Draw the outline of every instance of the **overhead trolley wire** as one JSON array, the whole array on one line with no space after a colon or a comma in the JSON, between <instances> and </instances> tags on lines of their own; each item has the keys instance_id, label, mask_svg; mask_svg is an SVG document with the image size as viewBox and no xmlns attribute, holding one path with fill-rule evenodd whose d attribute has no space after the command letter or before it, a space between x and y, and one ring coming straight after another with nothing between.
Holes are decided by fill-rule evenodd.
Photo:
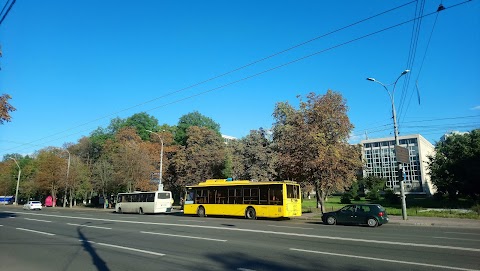
<instances>
[{"instance_id":1,"label":"overhead trolley wire","mask_svg":"<svg viewBox=\"0 0 480 271\"><path fill-rule=\"evenodd\" d=\"M418 97L418 101L420 104L420 96L418 86L418 80L420 76L423 66L429 47L438 18L440 11L444 10L444 8L442 4L440 4L437 10L437 11L434 22L427 44L417 75L416 80L416 88ZM413 95L414 91L412 91L409 98L405 109L404 112L400 112L400 120L403 119L408 111L409 106Z\"/></svg>"},{"instance_id":2,"label":"overhead trolley wire","mask_svg":"<svg viewBox=\"0 0 480 271\"><path fill-rule=\"evenodd\" d=\"M407 62L406 69L412 70L413 66L414 66L419 38L421 29L422 19L421 15L423 15L425 4L425 0L420 0L417 4L414 17L419 19L415 20L412 29L412 33L409 54ZM404 82L400 97L399 108L398 112L401 113L403 107L410 83L411 73L408 73L404 78Z\"/></svg>"},{"instance_id":3,"label":"overhead trolley wire","mask_svg":"<svg viewBox=\"0 0 480 271\"><path fill-rule=\"evenodd\" d=\"M366 38L386 31L403 25L420 18L414 18L385 28L384 28L342 43L330 47L313 53L293 60L285 63L242 78L204 91L170 102L154 107L145 111L146 112L171 105L196 97L233 85L259 76L306 59L349 44ZM126 109L116 112L118 113L146 104L159 99L198 85L222 76L217 76L188 87L176 91ZM69 131L107 117L117 113L114 113L109 115L64 131ZM466 1L453 5L444 9L450 9L471 1L473 0L466 0ZM422 18L433 15L435 12L422 15ZM59 138L55 139L56 140L80 133L82 131ZM39 141L51 137L48 136L32 142ZM63 132L53 134L56 135L63 133ZM54 140L44 142L46 143L54 141ZM258 62L251 62L253 63L259 63ZM243 66L247 68L247 65ZM16 148L11 148L10 150ZM405 4L401 6L407 5ZM232 72L228 72L227 74Z\"/></svg>"},{"instance_id":4,"label":"overhead trolley wire","mask_svg":"<svg viewBox=\"0 0 480 271\"><path fill-rule=\"evenodd\" d=\"M13 0L10 5L7 9L3 15L0 20L0 26L1 24L4 20L15 3L16 1L17 0ZM0 17L1 15L4 11L6 7L9 2L10 1L7 1L3 9L2 8L2 12L0 12Z\"/></svg>"},{"instance_id":5,"label":"overhead trolley wire","mask_svg":"<svg viewBox=\"0 0 480 271\"><path fill-rule=\"evenodd\" d=\"M43 140L51 137L65 133L98 121L130 110L176 94L192 88L196 87L241 70L290 51L312 42L328 36L354 26L380 16L411 4L417 1L414 0L371 16L332 31L326 33L280 51L254 61L234 69L218 75L185 87L149 100L115 112L111 113L62 131L44 137L21 145L19 147ZM67 135L65 137L76 134L78 133ZM8 149L6 151L13 149L14 148ZM186 100L183 99L179 101Z\"/></svg>"}]
</instances>

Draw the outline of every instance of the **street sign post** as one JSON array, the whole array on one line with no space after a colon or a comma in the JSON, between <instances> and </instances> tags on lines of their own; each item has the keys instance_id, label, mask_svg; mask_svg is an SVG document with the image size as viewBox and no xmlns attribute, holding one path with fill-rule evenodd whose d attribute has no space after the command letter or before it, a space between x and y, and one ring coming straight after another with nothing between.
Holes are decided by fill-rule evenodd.
<instances>
[{"instance_id":1,"label":"street sign post","mask_svg":"<svg viewBox=\"0 0 480 271\"><path fill-rule=\"evenodd\" d=\"M398 163L403 163L408 164L409 162L409 152L407 148L400 146L396 145L395 147L395 151L396 157Z\"/></svg>"}]
</instances>

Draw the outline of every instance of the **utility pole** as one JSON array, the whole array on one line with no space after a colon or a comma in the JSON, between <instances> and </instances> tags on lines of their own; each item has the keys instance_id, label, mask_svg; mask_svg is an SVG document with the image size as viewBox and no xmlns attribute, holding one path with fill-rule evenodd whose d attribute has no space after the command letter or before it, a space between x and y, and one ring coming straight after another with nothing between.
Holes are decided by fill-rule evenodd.
<instances>
[{"instance_id":1,"label":"utility pole","mask_svg":"<svg viewBox=\"0 0 480 271\"><path fill-rule=\"evenodd\" d=\"M406 203L406 198L404 189L404 185L403 176L400 176L400 172L402 172L402 163L399 158L399 150L401 147L399 143L398 133L398 129L394 99L394 94L396 85L398 81L403 75L407 74L411 70L404 70L398 77L394 83L389 85L393 85L393 89L391 93L387 86L373 78L367 78L368 81L376 82L377 83L384 87L388 94L390 98L391 102L393 119L394 130L395 142L395 152L397 163L397 171L399 176L400 182L400 188L402 207L402 216L403 220L407 220Z\"/></svg>"},{"instance_id":2,"label":"utility pole","mask_svg":"<svg viewBox=\"0 0 480 271\"><path fill-rule=\"evenodd\" d=\"M14 161L17 166L19 171L18 174L16 187L16 191L14 205L18 205L18 197L19 185L21 173L21 169L16 159L12 157L11 156L12 161L13 159Z\"/></svg>"},{"instance_id":3,"label":"utility pole","mask_svg":"<svg viewBox=\"0 0 480 271\"><path fill-rule=\"evenodd\" d=\"M160 158L160 163L159 176L158 191L163 191L162 175L163 159L163 154L164 142L162 137L157 133L149 130L145 130L150 133L155 134L159 137L161 143Z\"/></svg>"}]
</instances>

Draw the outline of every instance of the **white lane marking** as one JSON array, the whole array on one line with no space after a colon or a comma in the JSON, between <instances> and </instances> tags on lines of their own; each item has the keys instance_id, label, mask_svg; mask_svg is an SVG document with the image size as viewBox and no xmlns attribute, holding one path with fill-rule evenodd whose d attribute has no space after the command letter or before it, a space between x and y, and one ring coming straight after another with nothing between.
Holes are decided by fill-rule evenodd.
<instances>
[{"instance_id":1,"label":"white lane marking","mask_svg":"<svg viewBox=\"0 0 480 271\"><path fill-rule=\"evenodd\" d=\"M257 271L253 269L241 268L237 268L238 271Z\"/></svg>"},{"instance_id":2,"label":"white lane marking","mask_svg":"<svg viewBox=\"0 0 480 271\"><path fill-rule=\"evenodd\" d=\"M40 216L67 218L85 220L102 221L122 223L149 225L169 226L180 227L201 228L223 230L260 233L276 235L295 236L299 237L312 238L324 239L340 241L344 241L359 242L392 245L406 246L419 247L444 249L480 252L480 249L472 248L437 245L424 244L408 243L399 242L361 239L337 237L331 236L323 236L307 234L268 231L264 230L259 230L235 228L226 227L210 226L199 225L181 224L157 222L128 221L123 220L109 219L86 217L80 217L59 215L41 214L37 214L21 212L12 212L15 213Z\"/></svg>"},{"instance_id":3,"label":"white lane marking","mask_svg":"<svg viewBox=\"0 0 480 271\"><path fill-rule=\"evenodd\" d=\"M78 224L70 223L66 223L69 225L76 226L87 227L91 228L106 229L110 230L113 228L98 226L93 226Z\"/></svg>"},{"instance_id":4,"label":"white lane marking","mask_svg":"<svg viewBox=\"0 0 480 271\"><path fill-rule=\"evenodd\" d=\"M187 222L196 222L203 223L206 221L194 220L180 220L178 221Z\"/></svg>"},{"instance_id":5,"label":"white lane marking","mask_svg":"<svg viewBox=\"0 0 480 271\"><path fill-rule=\"evenodd\" d=\"M22 228L15 228L19 230L26 231L36 233L47 235L52 236L56 235L55 234L43 232L39 231L33 230Z\"/></svg>"},{"instance_id":6,"label":"white lane marking","mask_svg":"<svg viewBox=\"0 0 480 271\"><path fill-rule=\"evenodd\" d=\"M476 269L472 269L456 267L447 266L431 264L421 263L403 261L386 259L361 256L352 255L346 254L342 254L326 252L309 250L290 248L289 250L319 254L329 255L334 256L347 257L352 258L369 260L387 262L391 263L395 263L420 266L437 268L466 271L479 271Z\"/></svg>"},{"instance_id":7,"label":"white lane marking","mask_svg":"<svg viewBox=\"0 0 480 271\"><path fill-rule=\"evenodd\" d=\"M0 227L2 226L4 225L0 225Z\"/></svg>"},{"instance_id":8,"label":"white lane marking","mask_svg":"<svg viewBox=\"0 0 480 271\"><path fill-rule=\"evenodd\" d=\"M139 249L127 247L116 245L104 243L99 243L91 241L80 240L78 241L91 243L103 246L111 247L121 249L138 252L154 255L159 256L165 256L166 254L150 251Z\"/></svg>"},{"instance_id":9,"label":"white lane marking","mask_svg":"<svg viewBox=\"0 0 480 271\"><path fill-rule=\"evenodd\" d=\"M284 228L299 229L314 229L312 228L296 227L288 226L271 225L270 225L267 226L273 227Z\"/></svg>"},{"instance_id":10,"label":"white lane marking","mask_svg":"<svg viewBox=\"0 0 480 271\"><path fill-rule=\"evenodd\" d=\"M453 234L468 235L480 235L480 234L474 233L469 233L455 232L445 232L445 233L449 234Z\"/></svg>"},{"instance_id":11,"label":"white lane marking","mask_svg":"<svg viewBox=\"0 0 480 271\"><path fill-rule=\"evenodd\" d=\"M161 235L168 236L184 238L196 239L212 241L222 242L226 242L228 240L216 239L200 237L191 236L181 235L167 234L163 233L149 232L141 231L141 233L157 235Z\"/></svg>"},{"instance_id":12,"label":"white lane marking","mask_svg":"<svg viewBox=\"0 0 480 271\"><path fill-rule=\"evenodd\" d=\"M41 222L45 222L49 223L52 221L45 220L35 219L27 218L23 218L26 220L37 221Z\"/></svg>"},{"instance_id":13,"label":"white lane marking","mask_svg":"<svg viewBox=\"0 0 480 271\"><path fill-rule=\"evenodd\" d=\"M434 237L432 238L442 239L455 240L470 241L474 242L478 242L479 240L468 239L464 238L458 238L442 237Z\"/></svg>"}]
</instances>

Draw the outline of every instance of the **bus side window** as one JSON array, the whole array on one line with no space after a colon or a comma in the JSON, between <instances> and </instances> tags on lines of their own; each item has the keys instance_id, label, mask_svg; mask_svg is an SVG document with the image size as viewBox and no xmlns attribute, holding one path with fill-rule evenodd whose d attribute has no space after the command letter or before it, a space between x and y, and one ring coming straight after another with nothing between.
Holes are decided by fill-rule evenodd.
<instances>
[{"instance_id":1,"label":"bus side window","mask_svg":"<svg viewBox=\"0 0 480 271\"><path fill-rule=\"evenodd\" d=\"M186 201L193 201L194 199L194 191L189 191L187 195Z\"/></svg>"}]
</instances>

